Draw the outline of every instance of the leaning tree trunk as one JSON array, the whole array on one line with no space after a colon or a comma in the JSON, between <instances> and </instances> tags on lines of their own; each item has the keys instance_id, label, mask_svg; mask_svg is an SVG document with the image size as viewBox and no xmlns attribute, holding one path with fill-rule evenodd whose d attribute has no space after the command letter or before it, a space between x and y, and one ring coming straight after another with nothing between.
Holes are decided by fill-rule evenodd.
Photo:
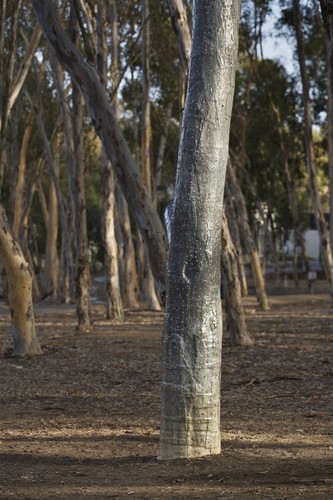
<instances>
[{"instance_id":1,"label":"leaning tree trunk","mask_svg":"<svg viewBox=\"0 0 333 500\"><path fill-rule=\"evenodd\" d=\"M241 296L245 298L249 294L243 253L243 248L240 235L237 218L233 204L233 201L230 192L228 189L228 185L226 182L225 193L225 210L228 222L228 225L230 232L233 245L237 250L237 257L238 273L240 281L241 289Z\"/></svg>"},{"instance_id":2,"label":"leaning tree trunk","mask_svg":"<svg viewBox=\"0 0 333 500\"><path fill-rule=\"evenodd\" d=\"M11 328L13 339L13 345L12 356L22 356L35 354L39 354L41 351L35 328L34 314L32 296L32 286L33 276L29 265L25 259L21 250L17 242L14 238L7 223L4 211L0 207L0 259L4 267L8 284L8 299L11 312Z\"/></svg>"},{"instance_id":3,"label":"leaning tree trunk","mask_svg":"<svg viewBox=\"0 0 333 500\"><path fill-rule=\"evenodd\" d=\"M227 330L230 335L232 343L239 346L252 346L254 342L249 332L247 324L241 297L241 285L239 277L237 253L231 238L227 218L224 213L222 221L222 254L221 263L225 306L228 311L227 320Z\"/></svg>"},{"instance_id":4,"label":"leaning tree trunk","mask_svg":"<svg viewBox=\"0 0 333 500\"><path fill-rule=\"evenodd\" d=\"M220 295L221 269L221 236L224 182L228 155L229 130L234 88L234 80L238 41L238 24L241 1L196 0L193 9L193 39L188 90L183 121L178 163L175 196L171 217L170 244L170 254L167 278L167 298L163 337L162 415L160 441L160 459L172 459L182 457L196 457L220 452L221 443L220 430L220 389L222 333L222 315Z\"/></svg>"},{"instance_id":5,"label":"leaning tree trunk","mask_svg":"<svg viewBox=\"0 0 333 500\"><path fill-rule=\"evenodd\" d=\"M239 226L244 244L250 257L252 272L255 284L257 299L262 310L269 310L269 304L265 286L265 282L260 262L257 248L253 236L249 223L245 199L237 181L233 166L231 161L229 161L227 171L227 183L231 193L234 198L235 204L237 207L237 213L239 220Z\"/></svg>"},{"instance_id":6,"label":"leaning tree trunk","mask_svg":"<svg viewBox=\"0 0 333 500\"><path fill-rule=\"evenodd\" d=\"M62 28L57 17L57 11L50 0L33 0L33 4L46 37L54 54L78 85L85 99L92 121L115 171L123 193L133 216L142 233L149 254L152 271L162 294L164 293L165 274L167 257L167 250L165 232L158 214L154 209L149 195L140 175L104 90L95 70L82 56Z\"/></svg>"}]
</instances>

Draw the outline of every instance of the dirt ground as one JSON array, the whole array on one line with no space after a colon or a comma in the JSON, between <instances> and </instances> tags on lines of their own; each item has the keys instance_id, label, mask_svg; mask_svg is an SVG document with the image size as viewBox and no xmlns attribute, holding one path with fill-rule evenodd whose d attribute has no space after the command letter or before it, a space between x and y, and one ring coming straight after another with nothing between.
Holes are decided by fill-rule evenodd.
<instances>
[{"instance_id":1,"label":"dirt ground","mask_svg":"<svg viewBox=\"0 0 333 500\"><path fill-rule=\"evenodd\" d=\"M333 311L328 295L321 293L314 295L286 290L270 296L272 306L269 312L258 312L254 297L246 298L245 305L250 328L257 342L254 348L231 347L226 331L223 350L222 417L222 455L202 459L161 462L157 460L158 451L160 388L160 337L163 317L161 313L127 311L125 324L111 324L104 319L101 307L96 307L94 329L90 335L76 336L74 307L36 305L36 316L38 333L43 346L43 355L28 359L11 359L4 355L10 343L8 310L4 303L0 304L0 499L82 499L132 498L143 499L296 499L333 499Z\"/></svg>"}]
</instances>

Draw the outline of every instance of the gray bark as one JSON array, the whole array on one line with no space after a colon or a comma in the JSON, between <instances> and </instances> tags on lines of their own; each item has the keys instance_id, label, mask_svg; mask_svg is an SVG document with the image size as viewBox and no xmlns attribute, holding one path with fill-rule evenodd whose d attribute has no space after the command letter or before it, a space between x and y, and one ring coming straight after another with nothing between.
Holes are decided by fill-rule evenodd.
<instances>
[{"instance_id":1,"label":"gray bark","mask_svg":"<svg viewBox=\"0 0 333 500\"><path fill-rule=\"evenodd\" d=\"M167 301L162 343L163 347L162 412L160 440L160 459L172 459L182 457L196 457L220 452L220 387L222 332L222 315L220 295L221 267L221 236L224 184L228 153L229 131L234 88L234 78L238 44L238 25L241 1L202 0L193 2L193 37L188 90L183 121L178 163L175 196L171 218L170 254L167 277Z\"/></svg>"}]
</instances>

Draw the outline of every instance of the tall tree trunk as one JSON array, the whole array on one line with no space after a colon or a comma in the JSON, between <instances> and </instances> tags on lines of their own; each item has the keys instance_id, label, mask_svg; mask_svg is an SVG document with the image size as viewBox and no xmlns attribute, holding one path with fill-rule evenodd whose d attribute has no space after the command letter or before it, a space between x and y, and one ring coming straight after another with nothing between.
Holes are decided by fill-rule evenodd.
<instances>
[{"instance_id":1,"label":"tall tree trunk","mask_svg":"<svg viewBox=\"0 0 333 500\"><path fill-rule=\"evenodd\" d=\"M221 263L225 306L228 311L227 321L227 330L230 335L232 343L239 346L252 346L254 342L249 332L243 307L241 297L241 287L238 269L238 260L236 250L232 241L226 216L224 213L222 221L222 254ZM228 321L231 316L234 321Z\"/></svg>"},{"instance_id":2,"label":"tall tree trunk","mask_svg":"<svg viewBox=\"0 0 333 500\"><path fill-rule=\"evenodd\" d=\"M62 287L62 292L65 303L70 303L73 298L73 291L75 287L74 280L74 273L73 247L76 242L74 240L75 232L74 227L75 223L74 219L75 207L74 194L76 190L75 183L75 167L73 135L71 113L64 86L64 74L56 60L52 57L51 63L55 80L55 86L57 91L62 120L63 131L64 135L64 145L65 161L68 177L68 187L67 204L68 208L66 217L65 210L65 204L58 188L58 183L54 182L58 195L59 213L62 227L61 256L61 263L62 275L61 279Z\"/></svg>"},{"instance_id":3,"label":"tall tree trunk","mask_svg":"<svg viewBox=\"0 0 333 500\"><path fill-rule=\"evenodd\" d=\"M70 273L71 253L70 240L71 242L71 232L69 231L68 224L64 202L54 162L54 156L50 142L48 139L43 118L43 110L41 101L39 101L37 106L33 101L31 96L27 93L31 106L34 110L37 124L43 144L48 171L56 192L58 208L58 213L60 218L62 229L62 241L64 249L65 273L62 280L64 291L64 295L66 298L66 289L67 277ZM60 98L61 106L61 110L64 103L63 94L60 89L60 85L57 85L57 77L55 80ZM57 142L60 138L56 136L54 138L54 150L56 150L58 146ZM65 148L68 144L69 136L65 127L66 140L65 143ZM58 124L55 124L55 129L57 129Z\"/></svg>"},{"instance_id":4,"label":"tall tree trunk","mask_svg":"<svg viewBox=\"0 0 333 500\"><path fill-rule=\"evenodd\" d=\"M282 154L282 159L284 174L287 190L289 206L293 222L294 236L294 255L296 255L296 247L299 245L301 249L301 256L307 271L309 268L308 260L306 254L305 244L302 231L294 186L288 159L288 153L285 144L280 112L271 99L271 106L276 118L278 135L280 143L280 147ZM298 273L296 268L294 274L295 283L298 283Z\"/></svg>"},{"instance_id":5,"label":"tall tree trunk","mask_svg":"<svg viewBox=\"0 0 333 500\"><path fill-rule=\"evenodd\" d=\"M58 204L58 199L54 182L50 181L48 200L47 221L47 232L45 253L46 255L45 269L46 285L45 295L52 299L56 299L58 295L59 262L57 246L59 221ZM59 178L60 163L59 152L56 152L54 160L54 168L57 179Z\"/></svg>"},{"instance_id":6,"label":"tall tree trunk","mask_svg":"<svg viewBox=\"0 0 333 500\"><path fill-rule=\"evenodd\" d=\"M152 192L151 185L151 163L150 159L151 147L151 131L150 108L150 34L149 5L148 0L141 0L141 16L143 29L142 30L142 48L141 52L142 68L142 106L141 129L141 137L142 177L150 196Z\"/></svg>"},{"instance_id":7,"label":"tall tree trunk","mask_svg":"<svg viewBox=\"0 0 333 500\"><path fill-rule=\"evenodd\" d=\"M93 67L85 61L80 53L72 43L62 28L58 20L56 10L50 0L33 0L33 4L45 35L48 40L52 51L79 86L88 106L89 113L97 133L100 137L114 168L120 185L132 214L142 234L149 252L151 266L157 283L163 295L164 292L165 275L167 256L167 250L165 232L160 219L151 202L149 194L145 187L121 130L109 103L105 92Z\"/></svg>"},{"instance_id":8,"label":"tall tree trunk","mask_svg":"<svg viewBox=\"0 0 333 500\"><path fill-rule=\"evenodd\" d=\"M85 333L89 332L91 327L89 290L90 282L90 269L86 211L85 188L85 167L84 154L83 131L84 107L82 98L79 89L73 81L73 136L75 167L74 178L75 191L72 194L74 201L75 211L74 218L75 222L76 244L76 274L75 278L76 284L76 304L78 324L76 329L80 333Z\"/></svg>"},{"instance_id":9,"label":"tall tree trunk","mask_svg":"<svg viewBox=\"0 0 333 500\"><path fill-rule=\"evenodd\" d=\"M28 123L24 131L20 154L17 177L17 181L15 186L14 195L14 205L13 224L12 228L14 236L17 240L20 230L20 226L22 222L24 195L25 174L26 170L26 163L28 147L31 134L33 128L32 123Z\"/></svg>"},{"instance_id":10,"label":"tall tree trunk","mask_svg":"<svg viewBox=\"0 0 333 500\"><path fill-rule=\"evenodd\" d=\"M103 225L103 239L105 243L105 259L106 281L106 291L107 301L106 314L108 319L123 320L124 314L121 294L120 291L119 272L118 261L118 250L116 238L115 223L115 177L110 165L108 165L108 161L105 157L103 160L104 166L104 172L107 171L103 177L106 181L103 183L104 195L104 199L103 206L104 210Z\"/></svg>"},{"instance_id":11,"label":"tall tree trunk","mask_svg":"<svg viewBox=\"0 0 333 500\"><path fill-rule=\"evenodd\" d=\"M141 53L142 65L142 106L141 129L141 159L142 173L143 181L152 199L151 156L151 130L150 107L150 21L149 4L148 0L141 0L141 17L143 29L142 30L142 49ZM142 252L142 261L143 271L141 275L142 280L140 284L142 293L142 298L149 308L155 310L160 310L161 308L159 301L156 295L154 278L150 268L148 256L143 245L141 237L137 238L139 254Z\"/></svg>"},{"instance_id":12,"label":"tall tree trunk","mask_svg":"<svg viewBox=\"0 0 333 500\"><path fill-rule=\"evenodd\" d=\"M102 146L102 172L103 216L103 229L102 234L105 252L106 303L106 315L108 319L124 320L124 313L120 288L119 276L118 253L115 224L116 213L115 206L115 199L116 181L112 166L105 152L105 150ZM107 52L105 31L106 17L105 0L99 0L97 13L98 53L98 68L101 81L105 87L107 78ZM113 0L110 5L111 43L111 54L112 58L111 71L112 89L116 88L118 77L118 30L116 1ZM113 109L118 120L120 113L117 92L115 92L113 104Z\"/></svg>"},{"instance_id":13,"label":"tall tree trunk","mask_svg":"<svg viewBox=\"0 0 333 500\"><path fill-rule=\"evenodd\" d=\"M227 171L227 183L231 193L235 200L235 206L237 206L237 213L239 222L239 226L242 236L244 244L250 257L252 272L255 284L255 288L258 302L262 310L269 310L269 304L265 288L265 282L260 263L258 252L249 223L245 199L238 184L232 163L233 162L229 161Z\"/></svg>"},{"instance_id":14,"label":"tall tree trunk","mask_svg":"<svg viewBox=\"0 0 333 500\"><path fill-rule=\"evenodd\" d=\"M160 443L160 459L172 459L182 457L196 457L220 452L220 389L222 333L222 316L220 294L221 272L221 236L224 182L228 155L229 130L234 88L234 80L238 43L238 25L241 1L198 0L193 3L193 37L188 90L183 121L178 163L175 196L171 217L170 252L167 279L167 301L162 343L163 354L162 411Z\"/></svg>"},{"instance_id":15,"label":"tall tree trunk","mask_svg":"<svg viewBox=\"0 0 333 500\"><path fill-rule=\"evenodd\" d=\"M240 233L238 225L237 217L235 213L235 209L233 203L232 197L228 188L228 184L226 182L225 191L225 210L228 222L228 225L234 247L237 249L237 254L238 272L240 280L241 290L241 296L245 297L249 295L245 267L243 252L243 247L241 241Z\"/></svg>"},{"instance_id":16,"label":"tall tree trunk","mask_svg":"<svg viewBox=\"0 0 333 500\"><path fill-rule=\"evenodd\" d=\"M331 251L333 251L333 4L328 0L321 0L320 2L324 25L325 26L328 39L327 40L326 47L328 67L327 80L328 99L327 116L327 127L328 157L329 179L329 190L330 194L329 198L330 210L330 243ZM313 7L315 10L318 6L314 3Z\"/></svg>"},{"instance_id":17,"label":"tall tree trunk","mask_svg":"<svg viewBox=\"0 0 333 500\"><path fill-rule=\"evenodd\" d=\"M162 129L162 133L160 137L155 169L155 183L154 181L155 188L154 199L155 207L157 207L159 189L162 185L162 181L163 165L168 133L172 111L172 103L169 103L165 112L164 121Z\"/></svg>"},{"instance_id":18,"label":"tall tree trunk","mask_svg":"<svg viewBox=\"0 0 333 500\"><path fill-rule=\"evenodd\" d=\"M35 328L35 324L32 297L32 272L17 242L14 238L8 226L4 212L0 207L0 258L5 270L8 284L8 299L11 312L11 328L13 339L13 356L22 356L35 354L39 354L41 350Z\"/></svg>"},{"instance_id":19,"label":"tall tree trunk","mask_svg":"<svg viewBox=\"0 0 333 500\"><path fill-rule=\"evenodd\" d=\"M304 123L305 145L311 200L320 240L321 255L326 277L328 281L331 298L333 299L333 261L329 233L320 201L317 183L316 172L314 147L312 131L312 114L309 87L309 78L307 72L302 34L300 9L299 0L293 0L293 5L294 19L297 47L297 51L300 69L302 84L302 92L304 112Z\"/></svg>"},{"instance_id":20,"label":"tall tree trunk","mask_svg":"<svg viewBox=\"0 0 333 500\"><path fill-rule=\"evenodd\" d=\"M121 286L124 304L130 308L138 308L138 290L137 273L135 251L132 238L131 225L127 204L119 188L116 191L116 201L120 235L116 238L122 242L120 256L122 273Z\"/></svg>"}]
</instances>

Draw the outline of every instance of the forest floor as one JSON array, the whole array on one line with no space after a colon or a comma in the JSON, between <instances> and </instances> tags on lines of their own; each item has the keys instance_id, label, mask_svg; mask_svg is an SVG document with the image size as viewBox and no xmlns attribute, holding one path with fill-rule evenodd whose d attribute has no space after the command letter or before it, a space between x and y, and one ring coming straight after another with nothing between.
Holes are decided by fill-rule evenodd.
<instances>
[{"instance_id":1,"label":"forest floor","mask_svg":"<svg viewBox=\"0 0 333 500\"><path fill-rule=\"evenodd\" d=\"M333 499L333 311L328 295L321 292L310 295L304 286L301 290L274 290L270 297L272 310L260 313L254 297L246 298L245 305L250 328L256 340L255 347L239 348L231 346L227 332L224 339L222 397L222 454L207 458L161 462L157 460L160 410L160 339L163 315L146 311L127 311L124 324L111 324L104 319L101 306L95 307L93 331L89 335L75 336L75 314L73 306L36 305L36 317L38 332L43 348L43 354L37 357L24 359L6 357L5 353L10 344L8 307L0 302L0 499L121 499L130 497L138 499L303 499Z\"/></svg>"}]
</instances>

